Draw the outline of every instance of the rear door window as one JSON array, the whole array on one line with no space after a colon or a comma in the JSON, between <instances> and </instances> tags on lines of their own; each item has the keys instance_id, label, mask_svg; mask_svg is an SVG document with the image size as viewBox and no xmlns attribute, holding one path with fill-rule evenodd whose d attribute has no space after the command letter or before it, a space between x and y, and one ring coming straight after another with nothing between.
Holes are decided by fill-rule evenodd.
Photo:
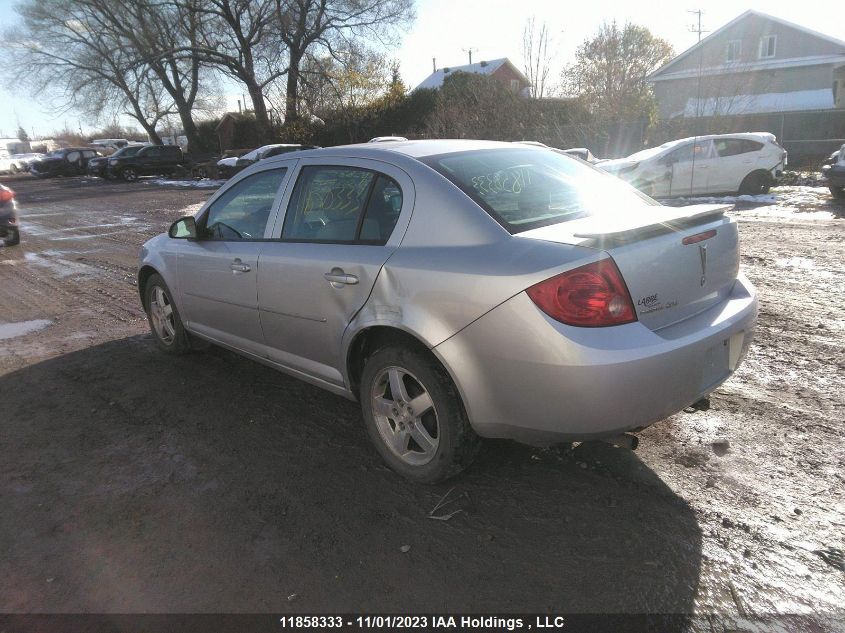
<instances>
[{"instance_id":1,"label":"rear door window","mask_svg":"<svg viewBox=\"0 0 845 633\"><path fill-rule=\"evenodd\" d=\"M302 168L290 201L286 215L282 235L284 240L326 243L357 243L384 244L390 236L398 218L402 203L402 193L397 183L389 177L366 169L341 166L307 166Z\"/></svg>"},{"instance_id":2,"label":"rear door window","mask_svg":"<svg viewBox=\"0 0 845 633\"><path fill-rule=\"evenodd\" d=\"M720 157L727 157L741 154L748 151L745 144L745 141L741 139L714 139L714 145L717 152Z\"/></svg>"}]
</instances>

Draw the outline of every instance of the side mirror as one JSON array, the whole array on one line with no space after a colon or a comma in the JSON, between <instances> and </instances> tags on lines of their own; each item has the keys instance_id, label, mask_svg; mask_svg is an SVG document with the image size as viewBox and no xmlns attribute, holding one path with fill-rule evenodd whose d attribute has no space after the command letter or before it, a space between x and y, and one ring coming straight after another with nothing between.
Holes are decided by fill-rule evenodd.
<instances>
[{"instance_id":1,"label":"side mirror","mask_svg":"<svg viewBox=\"0 0 845 633\"><path fill-rule=\"evenodd\" d=\"M180 239L197 239L197 234L196 221L194 216L186 216L178 220L171 225L168 232L169 238Z\"/></svg>"}]
</instances>

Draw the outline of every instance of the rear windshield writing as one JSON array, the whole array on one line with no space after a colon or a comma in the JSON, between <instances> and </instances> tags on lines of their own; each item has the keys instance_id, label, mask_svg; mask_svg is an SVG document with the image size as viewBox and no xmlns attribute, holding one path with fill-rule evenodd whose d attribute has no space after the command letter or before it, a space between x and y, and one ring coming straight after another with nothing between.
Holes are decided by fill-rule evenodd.
<instances>
[{"instance_id":1,"label":"rear windshield writing","mask_svg":"<svg viewBox=\"0 0 845 633\"><path fill-rule=\"evenodd\" d=\"M541 226L562 222L585 216L619 212L631 207L657 203L617 178L599 171L581 162L550 150L514 149L494 149L457 153L423 158L424 162L454 183L513 234Z\"/></svg>"}]
</instances>

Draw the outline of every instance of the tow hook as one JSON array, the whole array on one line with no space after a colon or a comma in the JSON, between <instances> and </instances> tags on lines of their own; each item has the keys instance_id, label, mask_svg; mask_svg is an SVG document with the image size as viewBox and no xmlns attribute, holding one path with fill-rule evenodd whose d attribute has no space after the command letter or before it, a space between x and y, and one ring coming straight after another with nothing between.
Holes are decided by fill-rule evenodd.
<instances>
[{"instance_id":1,"label":"tow hook","mask_svg":"<svg viewBox=\"0 0 845 633\"><path fill-rule=\"evenodd\" d=\"M629 433L623 433L612 437L602 438L602 441L621 448L626 448L633 451L638 447L639 443L638 437Z\"/></svg>"}]
</instances>

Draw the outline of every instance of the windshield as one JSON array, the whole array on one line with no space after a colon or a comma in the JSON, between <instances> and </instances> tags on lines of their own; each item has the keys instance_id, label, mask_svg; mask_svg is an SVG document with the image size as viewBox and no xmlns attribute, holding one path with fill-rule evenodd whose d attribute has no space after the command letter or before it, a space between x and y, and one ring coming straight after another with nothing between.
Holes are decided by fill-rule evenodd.
<instances>
[{"instance_id":1,"label":"windshield","mask_svg":"<svg viewBox=\"0 0 845 633\"><path fill-rule=\"evenodd\" d=\"M575 159L554 152L526 149L496 149L463 152L426 157L420 160L450 180L513 234L541 226L563 222L586 216L616 213L621 208L639 207L659 204L617 178Z\"/></svg>"}]
</instances>

